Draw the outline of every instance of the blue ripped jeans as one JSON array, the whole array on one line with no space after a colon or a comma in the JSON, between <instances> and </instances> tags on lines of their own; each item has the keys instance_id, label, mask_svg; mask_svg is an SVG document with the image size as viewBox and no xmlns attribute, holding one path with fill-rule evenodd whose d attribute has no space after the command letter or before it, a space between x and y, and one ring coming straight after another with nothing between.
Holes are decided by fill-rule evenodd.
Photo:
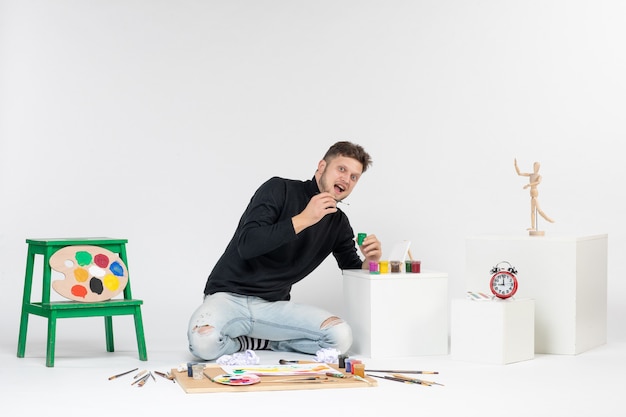
<instances>
[{"instance_id":1,"label":"blue ripped jeans","mask_svg":"<svg viewBox=\"0 0 626 417\"><path fill-rule=\"evenodd\" d=\"M257 297L240 295L229 293L216 293L205 297L203 304L193 313L189 321L188 336L190 353L204 360L214 360L223 355L232 354L240 350L240 343L236 338L240 336L248 336L253 338L270 340L270 349L276 351L289 351L313 354L323 348L333 348L345 354L352 344L352 332L350 326L344 321L324 310L316 307L288 301L270 302Z\"/></svg>"}]
</instances>

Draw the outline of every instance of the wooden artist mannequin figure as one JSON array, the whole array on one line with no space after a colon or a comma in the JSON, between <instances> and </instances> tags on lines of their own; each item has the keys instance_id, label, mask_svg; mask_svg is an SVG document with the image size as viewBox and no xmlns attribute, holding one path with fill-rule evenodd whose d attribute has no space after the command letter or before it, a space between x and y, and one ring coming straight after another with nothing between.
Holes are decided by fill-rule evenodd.
<instances>
[{"instance_id":1,"label":"wooden artist mannequin figure","mask_svg":"<svg viewBox=\"0 0 626 417\"><path fill-rule=\"evenodd\" d=\"M525 189L530 188L531 204L531 225L528 229L531 236L543 236L545 232L537 230L537 222L536 215L537 213L547 221L551 223L555 222L545 214L541 209L537 198L538 196L538 186L541 182L541 175L539 175L540 163L536 161L533 165L533 173L522 173L519 168L515 158L514 163L516 171L519 176L525 176L529 177L529 183L522 188Z\"/></svg>"}]
</instances>

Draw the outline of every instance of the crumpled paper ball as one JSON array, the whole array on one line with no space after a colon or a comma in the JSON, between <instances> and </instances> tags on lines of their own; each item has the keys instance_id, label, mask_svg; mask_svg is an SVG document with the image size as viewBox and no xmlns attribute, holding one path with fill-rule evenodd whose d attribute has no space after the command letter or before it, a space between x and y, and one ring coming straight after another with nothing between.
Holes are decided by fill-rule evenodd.
<instances>
[{"instance_id":1,"label":"crumpled paper ball","mask_svg":"<svg viewBox=\"0 0 626 417\"><path fill-rule=\"evenodd\" d=\"M325 348L316 352L316 361L319 362L336 364L339 360L338 356L342 353L336 349L330 348Z\"/></svg>"},{"instance_id":2,"label":"crumpled paper ball","mask_svg":"<svg viewBox=\"0 0 626 417\"><path fill-rule=\"evenodd\" d=\"M244 352L238 352L231 355L224 355L220 357L216 360L216 363L222 365L257 365L260 363L260 359L253 350L247 350Z\"/></svg>"}]
</instances>

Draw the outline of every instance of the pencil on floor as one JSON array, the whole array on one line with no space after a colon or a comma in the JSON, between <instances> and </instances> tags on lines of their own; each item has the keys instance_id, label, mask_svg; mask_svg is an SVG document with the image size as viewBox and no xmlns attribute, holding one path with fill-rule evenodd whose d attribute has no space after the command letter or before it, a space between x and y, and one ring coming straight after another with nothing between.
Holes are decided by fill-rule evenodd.
<instances>
[{"instance_id":1,"label":"pencil on floor","mask_svg":"<svg viewBox=\"0 0 626 417\"><path fill-rule=\"evenodd\" d=\"M168 376L168 375L162 372L158 371L154 371L157 375L163 378L171 381L174 382L174 379L169 377Z\"/></svg>"},{"instance_id":2,"label":"pencil on floor","mask_svg":"<svg viewBox=\"0 0 626 417\"><path fill-rule=\"evenodd\" d=\"M383 376L376 375L370 374L368 374L368 376L377 378L390 380L398 382L406 383L407 384L411 384L411 382L403 379L393 377L387 376L389 375Z\"/></svg>"},{"instance_id":3,"label":"pencil on floor","mask_svg":"<svg viewBox=\"0 0 626 417\"><path fill-rule=\"evenodd\" d=\"M420 379L407 377L403 375L399 374L392 374L393 377L409 381L409 382L413 382L421 384L430 386L431 385L439 385L443 386L444 385L433 381L422 380Z\"/></svg>"},{"instance_id":4,"label":"pencil on floor","mask_svg":"<svg viewBox=\"0 0 626 417\"><path fill-rule=\"evenodd\" d=\"M117 378L128 374L137 370L139 369L137 368L135 368L128 371L115 375L112 376L107 379L112 380Z\"/></svg>"},{"instance_id":5,"label":"pencil on floor","mask_svg":"<svg viewBox=\"0 0 626 417\"><path fill-rule=\"evenodd\" d=\"M143 386L145 383L148 378L149 380L150 374L147 374L135 380L131 385L135 385L135 384L139 383L139 386Z\"/></svg>"}]
</instances>

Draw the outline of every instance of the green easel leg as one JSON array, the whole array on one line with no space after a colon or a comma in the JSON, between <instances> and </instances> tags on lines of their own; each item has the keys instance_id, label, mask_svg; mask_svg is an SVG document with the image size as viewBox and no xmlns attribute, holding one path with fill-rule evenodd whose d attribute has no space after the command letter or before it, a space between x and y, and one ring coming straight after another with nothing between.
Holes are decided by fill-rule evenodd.
<instances>
[{"instance_id":1,"label":"green easel leg","mask_svg":"<svg viewBox=\"0 0 626 417\"><path fill-rule=\"evenodd\" d=\"M52 311L48 320L48 337L47 346L46 367L54 367L55 346L56 334L56 329L57 313L54 311Z\"/></svg>"},{"instance_id":2,"label":"green easel leg","mask_svg":"<svg viewBox=\"0 0 626 417\"><path fill-rule=\"evenodd\" d=\"M114 339L113 330L112 317L110 316L105 316L104 318L105 328L106 344L106 348L108 352L114 352L115 348L114 347Z\"/></svg>"},{"instance_id":3,"label":"green easel leg","mask_svg":"<svg viewBox=\"0 0 626 417\"><path fill-rule=\"evenodd\" d=\"M147 355L146 346L143 327L143 324L140 306L136 306L134 316L135 325L137 340L139 356L140 360L147 361Z\"/></svg>"},{"instance_id":4,"label":"green easel leg","mask_svg":"<svg viewBox=\"0 0 626 417\"><path fill-rule=\"evenodd\" d=\"M28 324L29 318L29 312L22 311L20 324L19 337L18 342L17 357L24 358L25 354L26 341Z\"/></svg>"}]
</instances>

